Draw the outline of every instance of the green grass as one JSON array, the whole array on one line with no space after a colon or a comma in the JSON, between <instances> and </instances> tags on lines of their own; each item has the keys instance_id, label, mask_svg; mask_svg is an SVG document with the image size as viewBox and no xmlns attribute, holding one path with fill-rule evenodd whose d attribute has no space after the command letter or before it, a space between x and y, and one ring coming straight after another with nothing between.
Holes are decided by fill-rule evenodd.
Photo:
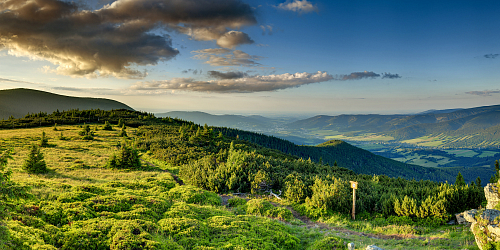
<instances>
[{"instance_id":1,"label":"green grass","mask_svg":"<svg viewBox=\"0 0 500 250\"><path fill-rule=\"evenodd\" d=\"M354 242L357 250L373 244L386 249L476 249L472 234L466 230L458 230L458 226L442 226L437 228L411 225L405 226L378 222L373 218L351 222L346 216L335 216L320 218L328 227L322 227L322 223L303 224L284 207L292 205L286 201L271 200L273 205L266 201L253 201L249 204L241 203L247 209L221 206L218 194L187 186L178 186L171 174L162 170L167 170L176 175L180 168L155 159L145 152L141 158L157 166L139 170L112 170L104 167L111 155L117 152L123 139L117 136L120 130L104 131L100 125L92 141L82 140L78 133L82 129L77 126L58 125L58 131L48 128L0 130L0 147L13 149L13 158L8 165L13 171L12 180L23 185L31 186L32 199L14 201L12 217L8 222L15 244L28 244L24 249L29 249L36 244L47 249L96 249L100 246L127 244L141 246L149 246L153 249L195 249L196 245L217 248L225 247L231 249L323 249L318 247L327 242L333 241ZM28 174L21 167L31 144L39 140L43 131L47 134L49 146L41 149L49 168L49 174ZM440 237L444 240L402 240L376 239L345 232L347 231L380 234L411 234L423 237ZM129 144L134 141L136 129L127 128ZM61 132L68 140L58 140ZM82 244L82 240L87 240L87 244ZM280 201L280 206L274 207ZM263 210L258 210L262 204ZM440 161L448 159L443 157Z\"/></svg>"},{"instance_id":2,"label":"green grass","mask_svg":"<svg viewBox=\"0 0 500 250\"><path fill-rule=\"evenodd\" d=\"M449 154L452 154L456 156L465 157L473 157L477 155L478 155L478 153L472 150L443 150L445 151Z\"/></svg>"}]
</instances>

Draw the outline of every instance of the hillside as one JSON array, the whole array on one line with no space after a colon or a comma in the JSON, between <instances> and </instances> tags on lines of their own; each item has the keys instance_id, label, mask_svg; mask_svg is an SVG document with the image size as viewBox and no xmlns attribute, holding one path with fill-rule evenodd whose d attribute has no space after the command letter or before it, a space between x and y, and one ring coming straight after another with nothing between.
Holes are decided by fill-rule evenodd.
<instances>
[{"instance_id":1,"label":"hillside","mask_svg":"<svg viewBox=\"0 0 500 250\"><path fill-rule=\"evenodd\" d=\"M363 115L316 116L308 119L301 120L288 124L288 128L295 129L316 129L333 130L345 132L354 131L375 132L383 132L424 124L432 124L451 121L462 118L471 117L476 117L483 114L495 111L500 111L500 105L493 106L489 106L466 109L461 109L450 112L438 112L438 111L421 114L409 115L379 115L375 114Z\"/></svg>"},{"instance_id":2,"label":"hillside","mask_svg":"<svg viewBox=\"0 0 500 250\"><path fill-rule=\"evenodd\" d=\"M341 141L333 141L317 147L290 147L290 142L254 133L207 126L199 126L194 123L170 118L155 118L151 114L127 110L104 111L100 110L72 111L49 114L42 118L52 121L70 116L72 121L86 121L74 125L36 126L39 117L35 115L0 123L27 124L30 128L0 129L0 187L1 192L0 214L4 220L0 221L0 248L13 249L264 249L332 249L346 249L345 243L355 241L358 247L364 248L374 243L387 249L404 246L413 249L471 248L474 240L470 232L445 224L455 213L479 206L485 198L478 181L467 185L458 178L455 184L392 178L385 175L359 174L340 166L330 166L257 145L244 139L251 136L254 141L309 153L314 152L332 153L337 152L338 162L351 162L357 149ZM359 185L356 194L356 220L349 220L352 198L349 181L356 181ZM47 170L32 172L33 166L40 167L42 158ZM266 198L273 191L279 198ZM40 155L31 157L39 149ZM235 138L229 134L234 132L238 133ZM371 161L376 162L378 157L372 157Z\"/></svg>"},{"instance_id":3,"label":"hillside","mask_svg":"<svg viewBox=\"0 0 500 250\"><path fill-rule=\"evenodd\" d=\"M95 109L107 110L118 109L124 109L133 110L132 108L120 102L108 99L96 98L86 98L65 96L42 91L29 89L11 89L7 90L0 90L0 119L6 119L12 116L19 119L29 113L35 113L44 112L51 113L57 110L61 111L65 110L76 109L84 110Z\"/></svg>"},{"instance_id":4,"label":"hillside","mask_svg":"<svg viewBox=\"0 0 500 250\"><path fill-rule=\"evenodd\" d=\"M236 128L253 131L261 131L270 129L275 121L269 118L261 116L254 115L250 116L236 115L215 115L197 111L173 111L165 113L160 113L154 114L158 117L171 117L193 122L202 125L206 124L210 126L227 127Z\"/></svg>"}]
</instances>

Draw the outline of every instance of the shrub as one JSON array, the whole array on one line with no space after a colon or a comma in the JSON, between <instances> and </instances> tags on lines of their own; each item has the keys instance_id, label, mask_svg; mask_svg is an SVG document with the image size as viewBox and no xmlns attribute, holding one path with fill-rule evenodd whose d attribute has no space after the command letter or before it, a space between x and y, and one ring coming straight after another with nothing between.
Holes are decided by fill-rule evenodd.
<instances>
[{"instance_id":1,"label":"shrub","mask_svg":"<svg viewBox=\"0 0 500 250\"><path fill-rule=\"evenodd\" d=\"M106 165L106 166L110 168L121 169L138 169L142 168L142 165L139 158L138 151L135 149L124 144L125 145L122 145L121 149L118 155L113 155L108 161Z\"/></svg>"},{"instance_id":2,"label":"shrub","mask_svg":"<svg viewBox=\"0 0 500 250\"><path fill-rule=\"evenodd\" d=\"M230 207L235 207L243 205L244 205L248 202L244 199L239 197L235 197L230 199L229 198L228 203Z\"/></svg>"},{"instance_id":3,"label":"shrub","mask_svg":"<svg viewBox=\"0 0 500 250\"><path fill-rule=\"evenodd\" d=\"M112 127L108 121L105 121L105 126L104 124L103 130L113 131L111 130L113 130Z\"/></svg>"},{"instance_id":4,"label":"shrub","mask_svg":"<svg viewBox=\"0 0 500 250\"><path fill-rule=\"evenodd\" d=\"M216 194L212 192L206 191L200 188L188 185L184 185L182 186L178 186L173 188L169 191L168 195L170 199L179 201L183 201L187 203L203 205L208 205L221 206L221 198Z\"/></svg>"},{"instance_id":5,"label":"shrub","mask_svg":"<svg viewBox=\"0 0 500 250\"><path fill-rule=\"evenodd\" d=\"M267 211L273 209L274 207L270 202L265 200L259 199L254 199L247 202L247 213L249 214L265 216L267 215Z\"/></svg>"},{"instance_id":6,"label":"shrub","mask_svg":"<svg viewBox=\"0 0 500 250\"><path fill-rule=\"evenodd\" d=\"M29 154L23 165L23 169L27 171L29 173L45 173L48 171L44 159L43 153L40 152L40 148L35 144L32 144L31 147Z\"/></svg>"},{"instance_id":7,"label":"shrub","mask_svg":"<svg viewBox=\"0 0 500 250\"><path fill-rule=\"evenodd\" d=\"M45 147L49 146L48 141L48 137L47 139L46 134L43 130L42 135L42 136L40 140L40 147Z\"/></svg>"},{"instance_id":8,"label":"shrub","mask_svg":"<svg viewBox=\"0 0 500 250\"><path fill-rule=\"evenodd\" d=\"M321 250L340 249L347 249L347 248L344 244L343 240L339 238L331 237L326 237L314 242L314 244L308 249Z\"/></svg>"}]
</instances>

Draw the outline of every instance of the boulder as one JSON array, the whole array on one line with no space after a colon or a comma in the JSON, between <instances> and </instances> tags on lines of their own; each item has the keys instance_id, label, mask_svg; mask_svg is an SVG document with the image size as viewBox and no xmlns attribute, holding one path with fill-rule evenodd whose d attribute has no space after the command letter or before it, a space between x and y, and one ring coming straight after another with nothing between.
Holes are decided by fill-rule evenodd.
<instances>
[{"instance_id":1,"label":"boulder","mask_svg":"<svg viewBox=\"0 0 500 250\"><path fill-rule=\"evenodd\" d=\"M495 209L485 209L483 213L480 216L480 218L487 221L486 223L489 224L498 224L500 218L498 219L496 218L500 216L500 211Z\"/></svg>"},{"instance_id":2,"label":"boulder","mask_svg":"<svg viewBox=\"0 0 500 250\"><path fill-rule=\"evenodd\" d=\"M476 222L475 215L477 214L478 210L476 209L470 209L472 210L465 211L461 213L455 215L457 220L457 223L460 224L470 225L472 223Z\"/></svg>"},{"instance_id":3,"label":"boulder","mask_svg":"<svg viewBox=\"0 0 500 250\"><path fill-rule=\"evenodd\" d=\"M487 202L487 209L494 209L494 208L500 201L499 193L498 192L498 188L496 183L488 183L486 187L485 185L484 191Z\"/></svg>"},{"instance_id":4,"label":"boulder","mask_svg":"<svg viewBox=\"0 0 500 250\"><path fill-rule=\"evenodd\" d=\"M350 242L352 243L349 243L347 244L348 250L355 250L355 246L354 243Z\"/></svg>"}]
</instances>

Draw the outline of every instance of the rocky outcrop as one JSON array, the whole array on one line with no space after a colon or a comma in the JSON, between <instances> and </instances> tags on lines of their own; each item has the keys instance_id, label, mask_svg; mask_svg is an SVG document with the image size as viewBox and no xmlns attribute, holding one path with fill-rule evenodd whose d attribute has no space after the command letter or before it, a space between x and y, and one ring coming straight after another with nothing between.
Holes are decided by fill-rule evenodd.
<instances>
[{"instance_id":1,"label":"rocky outcrop","mask_svg":"<svg viewBox=\"0 0 500 250\"><path fill-rule=\"evenodd\" d=\"M487 198L488 203L486 208L489 209L494 209L496 205L500 202L500 199L497 184L491 183L489 183L484 189L486 200Z\"/></svg>"},{"instance_id":2,"label":"rocky outcrop","mask_svg":"<svg viewBox=\"0 0 500 250\"><path fill-rule=\"evenodd\" d=\"M481 250L500 247L500 211L495 209L494 209L500 201L497 184L489 183L484 189L486 198L488 203L486 209L482 210L473 209L457 214L456 215L457 223L462 224L470 225L471 230L474 234L477 245Z\"/></svg>"}]
</instances>

